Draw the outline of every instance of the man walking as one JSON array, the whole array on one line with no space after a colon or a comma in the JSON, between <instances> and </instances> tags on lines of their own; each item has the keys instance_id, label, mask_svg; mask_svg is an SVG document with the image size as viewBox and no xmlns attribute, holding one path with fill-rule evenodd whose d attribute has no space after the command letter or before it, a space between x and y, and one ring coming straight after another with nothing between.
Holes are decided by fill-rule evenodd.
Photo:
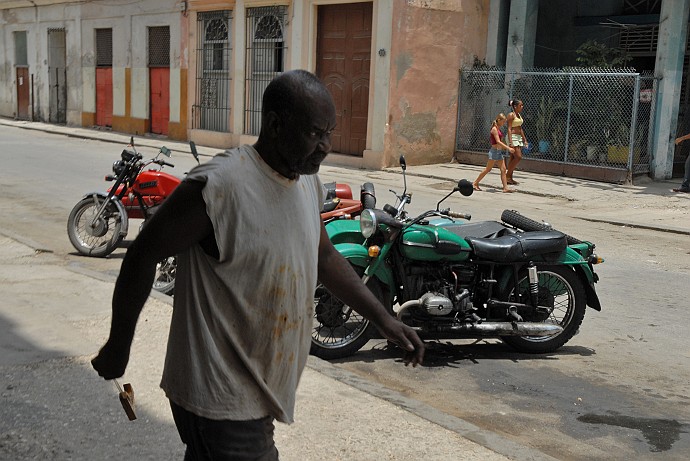
<instances>
[{"instance_id":1,"label":"man walking","mask_svg":"<svg viewBox=\"0 0 690 461\"><path fill-rule=\"evenodd\" d=\"M330 135L336 120L335 108L329 92L313 74L299 70L283 73L272 81L263 94L261 133L256 143L227 151L193 170L145 227L126 253L114 291L110 337L91 364L105 380L122 376L127 365L136 323L150 291L157 261L178 254L175 301L161 386L169 399L176 425L187 450L185 460L277 460L279 455L273 441L273 419L289 424L293 419L296 389L309 352L313 312L313 297L317 279L341 300L372 321L385 337L406 351L405 363L419 364L423 361L424 345L414 331L389 315L329 240L319 215L325 193L316 172L331 148Z\"/></svg>"}]
</instances>

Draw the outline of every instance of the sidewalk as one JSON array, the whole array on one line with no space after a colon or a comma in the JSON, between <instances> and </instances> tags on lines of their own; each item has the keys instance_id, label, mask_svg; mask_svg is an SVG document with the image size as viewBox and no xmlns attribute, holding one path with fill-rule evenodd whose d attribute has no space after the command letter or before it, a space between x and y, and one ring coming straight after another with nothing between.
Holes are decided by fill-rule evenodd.
<instances>
[{"instance_id":1,"label":"sidewalk","mask_svg":"<svg viewBox=\"0 0 690 461\"><path fill-rule=\"evenodd\" d=\"M690 235L690 194L675 193L670 190L680 185L680 179L659 181L643 178L637 178L634 185L620 185L573 178L526 172L518 170L515 177L522 183L514 187L518 194L526 194L563 200L572 215L584 220L605 222L622 226L645 228L660 231ZM4 125L126 145L131 135L109 131L49 124L38 122L17 121L0 117L0 125ZM429 165L407 166L408 175L455 182L462 178L473 180L483 168L479 166L450 163ZM191 155L188 143L155 136L135 136L135 145L159 149L163 144L175 152ZM482 189L500 189L500 177L497 170L484 178ZM198 153L204 157L213 156L223 149L197 146ZM400 167L392 167L384 170L393 173L400 174Z\"/></svg>"},{"instance_id":2,"label":"sidewalk","mask_svg":"<svg viewBox=\"0 0 690 461\"><path fill-rule=\"evenodd\" d=\"M110 302L114 279L73 265L65 266L61 256L35 250L43 246L0 229L0 291L4 295L0 308L0 385L3 404L0 408L0 458L21 461L33 459L79 460L100 459L183 459L183 446L179 440L166 399L158 385L161 375L172 299L154 292L144 308L138 325L127 374L119 382L133 384L138 420L128 421L119 403L114 385L99 378L88 363L107 336L110 318ZM518 460L546 460L552 458L363 379L314 357L310 357L298 390L296 420L293 425L277 424L275 438L283 461L340 460L374 461L427 459L434 461L481 460L485 461ZM410 378L424 370L409 368Z\"/></svg>"}]
</instances>

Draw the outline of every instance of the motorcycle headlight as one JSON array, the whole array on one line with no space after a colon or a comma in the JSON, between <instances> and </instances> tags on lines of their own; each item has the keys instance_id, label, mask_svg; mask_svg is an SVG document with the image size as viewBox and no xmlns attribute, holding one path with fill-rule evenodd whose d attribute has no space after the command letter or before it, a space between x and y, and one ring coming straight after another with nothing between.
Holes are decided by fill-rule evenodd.
<instances>
[{"instance_id":1,"label":"motorcycle headlight","mask_svg":"<svg viewBox=\"0 0 690 461\"><path fill-rule=\"evenodd\" d=\"M126 163L121 160L116 160L118 161L113 162L112 169L116 176L119 176L125 168L125 164Z\"/></svg>"},{"instance_id":2,"label":"motorcycle headlight","mask_svg":"<svg viewBox=\"0 0 690 461\"><path fill-rule=\"evenodd\" d=\"M360 218L360 230L363 236L368 239L375 234L377 227L377 220L375 214L370 209L366 209L361 212Z\"/></svg>"}]
</instances>

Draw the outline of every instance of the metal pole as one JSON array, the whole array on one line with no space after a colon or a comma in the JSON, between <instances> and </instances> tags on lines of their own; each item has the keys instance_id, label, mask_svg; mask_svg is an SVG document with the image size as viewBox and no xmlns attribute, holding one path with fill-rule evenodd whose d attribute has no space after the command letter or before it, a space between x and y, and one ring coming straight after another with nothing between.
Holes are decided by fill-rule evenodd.
<instances>
[{"instance_id":1,"label":"metal pole","mask_svg":"<svg viewBox=\"0 0 690 461\"><path fill-rule=\"evenodd\" d=\"M568 158L569 136L572 104L573 88L573 80L574 76L571 74L569 79L569 83L568 102L567 109L566 128L564 144L564 158L563 162L567 164Z\"/></svg>"},{"instance_id":2,"label":"metal pole","mask_svg":"<svg viewBox=\"0 0 690 461\"><path fill-rule=\"evenodd\" d=\"M628 175L631 176L632 174L632 166L634 154L634 143L636 132L637 116L639 104L640 82L640 76L638 73L635 78L635 87L633 97L632 111L630 133L629 143L628 170Z\"/></svg>"}]
</instances>

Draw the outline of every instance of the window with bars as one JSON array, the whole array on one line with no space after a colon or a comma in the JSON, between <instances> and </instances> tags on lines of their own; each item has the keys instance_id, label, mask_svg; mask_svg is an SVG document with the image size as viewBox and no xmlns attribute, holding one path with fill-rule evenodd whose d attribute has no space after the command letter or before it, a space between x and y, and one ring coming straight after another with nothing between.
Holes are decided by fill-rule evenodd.
<instances>
[{"instance_id":1,"label":"window with bars","mask_svg":"<svg viewBox=\"0 0 690 461\"><path fill-rule=\"evenodd\" d=\"M170 67L170 30L168 26L148 27L148 67Z\"/></svg>"},{"instance_id":2,"label":"window with bars","mask_svg":"<svg viewBox=\"0 0 690 461\"><path fill-rule=\"evenodd\" d=\"M112 29L108 28L109 29L96 29L96 67L112 67Z\"/></svg>"},{"instance_id":3,"label":"window with bars","mask_svg":"<svg viewBox=\"0 0 690 461\"><path fill-rule=\"evenodd\" d=\"M261 127L261 103L263 92L273 78L283 72L286 52L287 48L284 41L287 10L287 6L272 6L268 7L247 8L246 13L246 56L245 91L245 111L244 130L246 134L258 135Z\"/></svg>"},{"instance_id":4,"label":"window with bars","mask_svg":"<svg viewBox=\"0 0 690 461\"><path fill-rule=\"evenodd\" d=\"M231 10L198 13L197 20L196 98L193 107L193 128L224 132L229 132L231 73L230 75L231 53Z\"/></svg>"}]
</instances>

